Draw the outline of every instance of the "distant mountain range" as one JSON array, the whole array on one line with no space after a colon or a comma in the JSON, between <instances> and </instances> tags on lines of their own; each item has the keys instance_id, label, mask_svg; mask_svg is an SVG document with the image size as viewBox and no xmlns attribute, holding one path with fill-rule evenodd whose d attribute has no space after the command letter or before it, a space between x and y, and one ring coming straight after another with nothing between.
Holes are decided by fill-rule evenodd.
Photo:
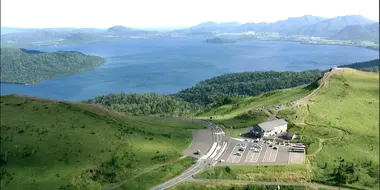
<instances>
[{"instance_id":1,"label":"distant mountain range","mask_svg":"<svg viewBox=\"0 0 380 190\"><path fill-rule=\"evenodd\" d=\"M285 20L281 20L273 23L268 23L264 25L262 23L263 27L258 29L259 32L270 32L287 33L291 33L301 27L315 24L320 22L326 20L326 18L309 15L306 15L302 17L292 17Z\"/></svg>"},{"instance_id":2,"label":"distant mountain range","mask_svg":"<svg viewBox=\"0 0 380 190\"><path fill-rule=\"evenodd\" d=\"M122 26L114 26L107 29L83 28L64 28L42 29L15 28L7 27L2 27L1 44L9 46L36 45L55 45L77 43L82 43L117 40L131 38L147 38L161 36L196 36L215 37L215 35L222 33L245 33L249 32L264 33L277 33L283 36L294 36L296 35L321 37L334 40L373 41L378 43L379 39L379 23L358 15L340 16L333 18L327 18L309 15L299 17L292 17L285 20L281 20L271 23L247 23L243 24L236 22L228 22L222 23L210 22L206 22L187 28L168 31L156 31L135 29Z\"/></svg>"},{"instance_id":3,"label":"distant mountain range","mask_svg":"<svg viewBox=\"0 0 380 190\"><path fill-rule=\"evenodd\" d=\"M371 24L363 25L351 25L347 26L340 30L336 33L334 35L330 36L330 39L345 40L360 40L377 41L378 44L379 42L379 22Z\"/></svg>"},{"instance_id":4,"label":"distant mountain range","mask_svg":"<svg viewBox=\"0 0 380 190\"><path fill-rule=\"evenodd\" d=\"M114 26L107 29L79 28L63 28L41 29L26 29L6 28L4 29L8 32L1 34L1 44L6 46L10 46L21 47L25 45L55 45L70 44L85 43L105 41L112 41L119 40L136 37L140 37L142 38L147 37L156 36L161 34L161 32L153 31L141 30L129 28L122 26Z\"/></svg>"},{"instance_id":5,"label":"distant mountain range","mask_svg":"<svg viewBox=\"0 0 380 190\"><path fill-rule=\"evenodd\" d=\"M325 20L323 20L317 23L315 23L311 25L305 25L300 27L292 32L290 33L292 34L296 34L308 36L312 36L329 37L336 34L338 32L348 26L355 25L364 25L371 24L375 23L375 22L364 17L356 15L351 15L353 16L341 16Z\"/></svg>"},{"instance_id":6,"label":"distant mountain range","mask_svg":"<svg viewBox=\"0 0 380 190\"><path fill-rule=\"evenodd\" d=\"M186 34L200 32L204 33L207 32L212 33L235 32L269 32L278 33L284 35L297 35L321 37L332 39L351 40L363 40L378 41L378 29L379 23L358 15L340 16L329 19L322 17L307 15L300 17L293 17L275 22L271 23L247 23L243 24L235 23L223 23L207 22L181 30L176 30Z\"/></svg>"}]
</instances>

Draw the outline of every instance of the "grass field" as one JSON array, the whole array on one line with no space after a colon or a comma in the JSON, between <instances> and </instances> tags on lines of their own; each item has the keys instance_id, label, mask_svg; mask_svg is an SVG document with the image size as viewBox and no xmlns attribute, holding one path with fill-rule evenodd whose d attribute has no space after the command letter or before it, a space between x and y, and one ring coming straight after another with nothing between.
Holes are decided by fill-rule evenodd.
<instances>
[{"instance_id":1,"label":"grass field","mask_svg":"<svg viewBox=\"0 0 380 190\"><path fill-rule=\"evenodd\" d=\"M345 69L343 73L338 74L332 77L329 82L319 93L312 97L308 105L295 109L290 109L281 111L278 116L286 119L296 125L290 130L302 135L303 141L310 142L311 151L308 157L314 174L313 180L325 183L333 184L337 184L336 173L339 171L345 175L341 182L345 185L353 187L378 189L379 171L379 81L379 77L378 73L370 73L362 72L350 69Z\"/></svg>"},{"instance_id":2,"label":"grass field","mask_svg":"<svg viewBox=\"0 0 380 190\"><path fill-rule=\"evenodd\" d=\"M170 188L170 190L277 190L278 186L276 185L262 185L250 184L246 185L242 184L219 183L214 183L208 182L204 183L188 182L184 182L186 183L181 183ZM282 190L311 190L315 188L311 188L303 186L293 186L291 185L287 186L283 186L283 185L279 187Z\"/></svg>"},{"instance_id":3,"label":"grass field","mask_svg":"<svg viewBox=\"0 0 380 190\"><path fill-rule=\"evenodd\" d=\"M1 189L26 189L30 190L37 189L101 189L105 187L119 189L147 189L179 174L194 161L190 158L179 159L192 140L191 132L193 129L204 128L201 124L182 121L160 119L154 118L121 116L93 105L52 101L13 95L1 96Z\"/></svg>"},{"instance_id":4,"label":"grass field","mask_svg":"<svg viewBox=\"0 0 380 190\"><path fill-rule=\"evenodd\" d=\"M246 113L250 110L271 105L275 105L282 104L294 101L307 95L314 89L307 85L304 85L293 88L278 90L262 94L258 96L246 98L236 103L224 105L220 107L210 109L197 116L196 118L201 119L210 119L211 116L213 120L222 120L231 119L239 115Z\"/></svg>"},{"instance_id":5,"label":"grass field","mask_svg":"<svg viewBox=\"0 0 380 190\"><path fill-rule=\"evenodd\" d=\"M214 179L244 180L261 181L291 182L297 181L301 183L304 182L310 182L311 178L310 173L305 165L247 165L243 166L221 166L209 168L196 175L197 178Z\"/></svg>"}]
</instances>

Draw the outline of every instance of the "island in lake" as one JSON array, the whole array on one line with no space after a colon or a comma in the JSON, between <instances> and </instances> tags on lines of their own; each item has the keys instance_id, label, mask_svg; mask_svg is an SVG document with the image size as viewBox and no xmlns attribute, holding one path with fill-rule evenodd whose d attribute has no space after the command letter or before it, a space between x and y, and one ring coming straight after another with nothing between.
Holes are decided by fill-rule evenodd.
<instances>
[{"instance_id":1,"label":"island in lake","mask_svg":"<svg viewBox=\"0 0 380 190\"><path fill-rule=\"evenodd\" d=\"M224 38L216 37L214 38L207 39L203 42L208 43L235 43L239 41L235 39Z\"/></svg>"},{"instance_id":2,"label":"island in lake","mask_svg":"<svg viewBox=\"0 0 380 190\"><path fill-rule=\"evenodd\" d=\"M15 83L28 84L37 83L49 79L57 77L65 76L89 70L94 69L106 61L102 57L86 55L80 52L74 51L43 52L41 51L31 50L16 48L1 48L1 82L6 83Z\"/></svg>"}]
</instances>

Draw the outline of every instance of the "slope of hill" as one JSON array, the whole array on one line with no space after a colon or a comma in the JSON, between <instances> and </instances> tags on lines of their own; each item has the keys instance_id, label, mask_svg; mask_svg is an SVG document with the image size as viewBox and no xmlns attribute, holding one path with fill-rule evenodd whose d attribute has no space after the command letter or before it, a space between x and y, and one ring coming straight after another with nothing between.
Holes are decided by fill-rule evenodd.
<instances>
[{"instance_id":1,"label":"slope of hill","mask_svg":"<svg viewBox=\"0 0 380 190\"><path fill-rule=\"evenodd\" d=\"M150 31L140 30L134 29L119 25L115 26L113 26L107 29L105 32L106 33L117 35L127 36L130 35L145 35L155 33L154 31Z\"/></svg>"},{"instance_id":2,"label":"slope of hill","mask_svg":"<svg viewBox=\"0 0 380 190\"><path fill-rule=\"evenodd\" d=\"M265 27L265 26L269 25L269 23L261 22L259 23L246 23L236 28L236 31L241 32L255 31L259 31L260 29Z\"/></svg>"},{"instance_id":3,"label":"slope of hill","mask_svg":"<svg viewBox=\"0 0 380 190\"><path fill-rule=\"evenodd\" d=\"M211 118L221 124L233 122L239 123L244 122L245 114L251 115L252 114L256 116L261 115L251 111L253 110L268 106L285 104L290 102L295 101L304 97L311 93L317 87L317 83L313 83L308 85L303 85L292 88L283 89L279 90L274 90L269 92L263 93L258 96L254 96L241 98L234 101L225 103L219 106L208 108L201 113L197 115L196 119L207 119ZM236 124L230 126L237 126Z\"/></svg>"},{"instance_id":4,"label":"slope of hill","mask_svg":"<svg viewBox=\"0 0 380 190\"><path fill-rule=\"evenodd\" d=\"M338 69L325 86L316 95L312 96L308 105L295 109L291 109L280 112L280 116L295 124L291 130L303 136L309 141L319 145L319 149L309 156L315 181L337 185L342 184L354 187L378 189L379 169L379 86L379 75L376 73L363 72L351 69Z\"/></svg>"},{"instance_id":5,"label":"slope of hill","mask_svg":"<svg viewBox=\"0 0 380 190\"><path fill-rule=\"evenodd\" d=\"M373 60L364 62L360 62L351 64L343 65L338 66L338 67L343 68L351 68L364 71L371 72L379 72L380 68L379 70L380 64L379 59L377 59Z\"/></svg>"},{"instance_id":6,"label":"slope of hill","mask_svg":"<svg viewBox=\"0 0 380 190\"><path fill-rule=\"evenodd\" d=\"M187 102L168 96L159 95L154 93L144 94L131 94L121 93L119 94L110 94L96 97L92 99L84 101L86 103L96 104L100 104L116 111L125 113L129 115L151 115L160 116L183 117L190 117L199 113L203 111L203 107L199 105Z\"/></svg>"},{"instance_id":7,"label":"slope of hill","mask_svg":"<svg viewBox=\"0 0 380 190\"><path fill-rule=\"evenodd\" d=\"M223 30L228 30L232 28L240 26L241 24L237 22L228 22L224 23L208 22L204 22L197 25L193 26L189 28L190 30L207 31L212 31Z\"/></svg>"},{"instance_id":8,"label":"slope of hill","mask_svg":"<svg viewBox=\"0 0 380 190\"><path fill-rule=\"evenodd\" d=\"M197 123L142 117L123 116L93 105L57 101L12 95L1 96L0 102L1 112L1 189L6 190L26 189L30 190L49 189L108 189L115 186L119 189L148 189L177 175L192 164L192 158L182 158L183 152L191 142L192 130L205 127Z\"/></svg>"},{"instance_id":9,"label":"slope of hill","mask_svg":"<svg viewBox=\"0 0 380 190\"><path fill-rule=\"evenodd\" d=\"M218 109L218 106L225 105L230 109L230 106L235 107L234 105L240 102L245 102L240 105L250 105L245 97L249 96L255 96L269 91L293 87L306 84L313 82L322 76L322 71L318 70L312 70L301 72L276 72L272 71L260 72L250 72L229 74L216 77L200 82L193 87L168 96L151 93L147 94L112 94L101 96L85 101L86 103L99 104L106 106L112 109L132 115L150 115L182 117L192 117L204 112L209 113L211 107ZM299 89L295 92L285 93L284 96L273 96L283 98L292 94L302 92L301 94L309 92L309 89Z\"/></svg>"},{"instance_id":10,"label":"slope of hill","mask_svg":"<svg viewBox=\"0 0 380 190\"><path fill-rule=\"evenodd\" d=\"M273 23L271 23L258 30L260 32L269 32L288 33L294 30L303 26L310 25L312 25L320 22L326 20L326 18L322 17L315 16L309 15L304 15L306 16L298 17L292 17L285 20L281 20Z\"/></svg>"},{"instance_id":11,"label":"slope of hill","mask_svg":"<svg viewBox=\"0 0 380 190\"><path fill-rule=\"evenodd\" d=\"M329 36L330 39L341 40L357 40L357 41L361 40L366 41L372 41L379 42L379 22L371 24L365 25L350 25L345 27L330 37Z\"/></svg>"},{"instance_id":12,"label":"slope of hill","mask_svg":"<svg viewBox=\"0 0 380 190\"><path fill-rule=\"evenodd\" d=\"M277 72L273 71L255 72L248 72L228 74L223 75L199 82L194 86L188 89L183 90L173 95L174 96L186 101L203 105L214 104L214 106L226 104L232 101L229 97L232 95L239 95L256 96L262 93L272 91L272 90L288 88L297 86L313 82L322 76L322 72L319 70L309 70L311 71L297 72Z\"/></svg>"},{"instance_id":13,"label":"slope of hill","mask_svg":"<svg viewBox=\"0 0 380 190\"><path fill-rule=\"evenodd\" d=\"M292 34L310 36L329 37L333 35L344 28L344 27L352 25L361 25L372 24L375 22L359 15L351 15L349 16L340 16L329 19L319 22L315 24L302 26L298 28L291 32L289 33Z\"/></svg>"},{"instance_id":14,"label":"slope of hill","mask_svg":"<svg viewBox=\"0 0 380 190\"><path fill-rule=\"evenodd\" d=\"M93 69L106 61L101 57L85 55L79 52L69 51L64 51L49 53L51 52L43 52L23 49L11 48L1 48L1 82L18 83L34 83L53 78L77 73L88 70Z\"/></svg>"},{"instance_id":15,"label":"slope of hill","mask_svg":"<svg viewBox=\"0 0 380 190\"><path fill-rule=\"evenodd\" d=\"M287 108L280 111L277 117L286 119L289 123L290 131L299 135L302 143L306 144L308 148L306 165L302 165L295 170L291 171L294 166L274 167L263 167L261 172L259 166L231 166L228 171L223 167L217 167L208 169L197 175L203 178L243 180L274 180L273 175L283 175L284 179L275 178L279 181L289 182L292 178L295 182L300 182L301 179L330 185L343 186L364 189L379 189L379 182L379 122L379 77L378 73L363 72L351 69L335 69L329 77L325 79L324 84L315 94L308 98L308 102L299 107ZM258 104L250 106L251 109L260 108L264 102L268 102L264 95L256 99ZM221 114L217 112L216 118L223 118ZM268 168L276 170L268 173ZM273 102L269 105L279 105Z\"/></svg>"}]
</instances>

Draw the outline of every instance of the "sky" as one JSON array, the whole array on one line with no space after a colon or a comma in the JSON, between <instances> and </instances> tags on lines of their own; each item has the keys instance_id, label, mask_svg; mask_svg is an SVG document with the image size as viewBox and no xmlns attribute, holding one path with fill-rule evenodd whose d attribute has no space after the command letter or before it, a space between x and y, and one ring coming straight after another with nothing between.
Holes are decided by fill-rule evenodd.
<instances>
[{"instance_id":1,"label":"sky","mask_svg":"<svg viewBox=\"0 0 380 190\"><path fill-rule=\"evenodd\" d=\"M297 17L307 15L321 16L330 18L338 16L349 15L362 15L372 20L379 21L379 0L231 0L227 1L223 0L135 0L27 0L1 0L1 26L33 28L72 27L82 28L86 27L97 28L107 28L116 25L121 25L130 27L141 28L178 27L186 27L195 25L205 21L226 22L236 21L241 23L252 22L272 22L286 19L290 17Z\"/></svg>"}]
</instances>

